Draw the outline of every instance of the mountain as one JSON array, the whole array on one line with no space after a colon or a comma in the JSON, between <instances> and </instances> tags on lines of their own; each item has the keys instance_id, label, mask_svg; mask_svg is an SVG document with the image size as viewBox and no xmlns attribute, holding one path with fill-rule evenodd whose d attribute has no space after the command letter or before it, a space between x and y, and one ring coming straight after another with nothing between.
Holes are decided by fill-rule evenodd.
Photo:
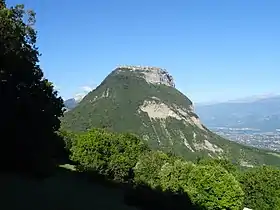
<instances>
[{"instance_id":1,"label":"mountain","mask_svg":"<svg viewBox=\"0 0 280 210\"><path fill-rule=\"evenodd\" d=\"M280 128L280 96L271 96L273 97L260 98L252 100L242 100L228 102L224 103L220 103L208 105L197 105L196 110L202 121L206 125L210 127L220 127L243 128L248 128L259 129L260 131L267 132L274 131Z\"/></svg>"},{"instance_id":2,"label":"mountain","mask_svg":"<svg viewBox=\"0 0 280 210\"><path fill-rule=\"evenodd\" d=\"M85 96L86 95L91 91L95 89L89 86L83 86L85 87L81 87L83 88L83 92L81 92L75 95L75 97L65 100L64 103L66 110L68 111L76 107L78 104Z\"/></svg>"},{"instance_id":3,"label":"mountain","mask_svg":"<svg viewBox=\"0 0 280 210\"><path fill-rule=\"evenodd\" d=\"M65 100L64 103L66 109L70 110L74 108L78 105L79 101L75 100L75 98L72 98Z\"/></svg>"},{"instance_id":4,"label":"mountain","mask_svg":"<svg viewBox=\"0 0 280 210\"><path fill-rule=\"evenodd\" d=\"M181 155L189 159L194 159L200 156L221 157L226 156L247 165L256 164L280 164L280 156L268 154L269 152L245 146L225 139L211 132L201 123L199 118L194 112L193 104L187 97L175 88L175 84L173 78L166 70L152 67L122 66L112 71L96 89L87 94L75 108L66 113L62 121L62 128L78 132L87 130L93 127L100 127L119 132L130 132L138 135L147 142L151 148L172 151L176 154Z\"/></svg>"}]
</instances>

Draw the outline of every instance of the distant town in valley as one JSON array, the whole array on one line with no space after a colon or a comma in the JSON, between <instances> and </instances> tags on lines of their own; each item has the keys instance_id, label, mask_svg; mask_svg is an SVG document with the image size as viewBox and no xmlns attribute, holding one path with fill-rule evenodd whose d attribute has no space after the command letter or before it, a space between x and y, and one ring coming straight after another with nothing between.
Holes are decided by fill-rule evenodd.
<instances>
[{"instance_id":1,"label":"distant town in valley","mask_svg":"<svg viewBox=\"0 0 280 210\"><path fill-rule=\"evenodd\" d=\"M271 151L279 151L280 153L280 129L277 129L273 132L263 132L257 129L247 128L238 128L218 127L210 127L209 129L217 134L235 142L255 147L260 148L273 150Z\"/></svg>"},{"instance_id":2,"label":"distant town in valley","mask_svg":"<svg viewBox=\"0 0 280 210\"><path fill-rule=\"evenodd\" d=\"M204 124L211 130L219 135L236 142L259 148L269 149L275 151L280 151L280 95L270 95L264 96L260 95L260 96L249 97L241 99L233 100L226 102L206 105L202 104L195 105L196 111L202 122Z\"/></svg>"}]
</instances>

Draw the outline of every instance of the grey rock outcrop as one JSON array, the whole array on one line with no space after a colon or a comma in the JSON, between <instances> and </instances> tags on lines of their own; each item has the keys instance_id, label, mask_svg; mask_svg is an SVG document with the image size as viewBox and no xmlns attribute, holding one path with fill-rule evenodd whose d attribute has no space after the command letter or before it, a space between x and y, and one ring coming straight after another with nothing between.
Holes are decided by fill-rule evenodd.
<instances>
[{"instance_id":1,"label":"grey rock outcrop","mask_svg":"<svg viewBox=\"0 0 280 210\"><path fill-rule=\"evenodd\" d=\"M142 77L145 78L148 83L159 84L163 84L168 86L175 87L175 83L173 78L168 72L166 69L158 68L159 67L141 66L136 66L122 65L124 66L119 66L115 69L118 71L135 71L139 72Z\"/></svg>"}]
</instances>

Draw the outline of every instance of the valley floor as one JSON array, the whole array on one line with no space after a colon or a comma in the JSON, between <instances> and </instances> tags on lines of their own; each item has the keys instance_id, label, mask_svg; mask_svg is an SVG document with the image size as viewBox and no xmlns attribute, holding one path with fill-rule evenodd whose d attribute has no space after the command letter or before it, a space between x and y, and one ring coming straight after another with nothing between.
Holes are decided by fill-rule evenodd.
<instances>
[{"instance_id":1,"label":"valley floor","mask_svg":"<svg viewBox=\"0 0 280 210\"><path fill-rule=\"evenodd\" d=\"M78 174L73 172L69 169L63 168L59 168L55 175L42 181L26 180L15 175L5 174L1 174L0 177L1 204L0 209L19 210L87 210L91 209L98 210L135 210L135 208L126 206L123 201L123 192L121 189L105 187L96 183L90 182L86 179L81 178Z\"/></svg>"}]
</instances>

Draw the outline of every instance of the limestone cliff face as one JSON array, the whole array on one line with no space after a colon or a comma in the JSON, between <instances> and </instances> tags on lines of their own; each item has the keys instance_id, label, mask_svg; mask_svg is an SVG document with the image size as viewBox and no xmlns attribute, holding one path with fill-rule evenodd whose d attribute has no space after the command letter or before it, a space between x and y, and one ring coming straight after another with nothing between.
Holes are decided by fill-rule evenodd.
<instances>
[{"instance_id":1,"label":"limestone cliff face","mask_svg":"<svg viewBox=\"0 0 280 210\"><path fill-rule=\"evenodd\" d=\"M158 68L159 67L141 66L118 66L116 69L116 71L134 71L138 73L149 83L156 84L163 84L171 87L175 87L175 85L173 77L168 73L166 69Z\"/></svg>"}]
</instances>

